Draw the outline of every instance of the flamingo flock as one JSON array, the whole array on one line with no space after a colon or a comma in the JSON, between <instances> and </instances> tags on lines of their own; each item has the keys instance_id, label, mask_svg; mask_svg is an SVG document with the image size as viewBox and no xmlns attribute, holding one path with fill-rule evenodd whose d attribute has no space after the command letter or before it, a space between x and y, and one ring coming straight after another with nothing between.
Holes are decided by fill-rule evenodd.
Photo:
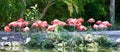
<instances>
[{"instance_id":1,"label":"flamingo flock","mask_svg":"<svg viewBox=\"0 0 120 52\"><path fill-rule=\"evenodd\" d=\"M8 32L12 31L12 27L17 27L22 28L23 33L24 32L28 32L30 29L30 28L34 27L42 29L42 28L46 28L46 31L54 31L56 27L60 26L58 25L63 26L73 26L77 27L78 30L85 31L88 29L87 27L82 24L86 21L85 20L82 18L77 18L79 19L73 18L66 19L68 20L66 22L58 20L58 19L53 20L50 25L49 23L48 25L48 22L46 21L39 20L32 22L26 21L22 18L21 18L16 21L14 21L10 23L6 26L4 27L4 31L7 32ZM100 21L102 20L95 21L95 19L93 18L91 18L87 20L88 23L94 23L93 28L96 29L102 29L107 28L113 25L107 21ZM29 26L30 25L32 26Z\"/></svg>"}]
</instances>

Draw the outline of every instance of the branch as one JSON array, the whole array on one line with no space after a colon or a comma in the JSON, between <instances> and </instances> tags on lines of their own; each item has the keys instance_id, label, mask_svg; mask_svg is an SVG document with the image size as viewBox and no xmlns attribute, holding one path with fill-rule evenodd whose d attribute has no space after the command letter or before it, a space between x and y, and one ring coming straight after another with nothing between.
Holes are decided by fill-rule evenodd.
<instances>
[{"instance_id":1,"label":"branch","mask_svg":"<svg viewBox=\"0 0 120 52\"><path fill-rule=\"evenodd\" d=\"M45 16L48 9L48 8L54 4L56 3L54 2L53 2L50 0L48 2L48 3L44 9L40 17L41 20L44 16Z\"/></svg>"}]
</instances>

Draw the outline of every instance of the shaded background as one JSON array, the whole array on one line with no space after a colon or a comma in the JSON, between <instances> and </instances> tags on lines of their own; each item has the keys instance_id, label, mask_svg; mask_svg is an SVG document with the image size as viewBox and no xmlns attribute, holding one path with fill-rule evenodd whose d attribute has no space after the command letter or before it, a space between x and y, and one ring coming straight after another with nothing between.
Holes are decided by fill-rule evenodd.
<instances>
[{"instance_id":1,"label":"shaded background","mask_svg":"<svg viewBox=\"0 0 120 52\"><path fill-rule=\"evenodd\" d=\"M69 7L65 2L57 0L52 0L56 3L54 4L48 8L48 9L45 15L41 20L45 20L49 22L49 24L52 20L57 19L64 21L65 21L69 18L78 18L82 17L83 18L87 21L90 18L95 18L97 20L104 20L102 21L108 20L109 22L110 18L109 11L110 1L108 0L74 0L75 2L73 4L75 3L78 7L78 12L77 14L75 9L73 9L73 12L71 16L70 15L70 11L69 13L68 7ZM6 25L10 22L16 20L21 17L22 12L24 11L23 18L25 18L27 20L31 20L32 17L39 18L41 15L44 9L47 5L49 0L26 0L26 4L25 5L24 0L0 0L0 19L1 17L0 22L0 30L3 30L3 27ZM111 28L114 29L120 29L119 24L120 26L120 19L119 21L120 17L119 19L120 15L120 9L119 11L120 5L120 0L116 0L115 3L115 10L116 10L115 14L116 12L115 17L115 26ZM29 7L36 5L34 4L38 4L36 13L34 13L34 10ZM29 13L30 12L32 12L37 15L34 15L30 14L30 16L25 15ZM85 25L87 25L86 22Z\"/></svg>"}]
</instances>

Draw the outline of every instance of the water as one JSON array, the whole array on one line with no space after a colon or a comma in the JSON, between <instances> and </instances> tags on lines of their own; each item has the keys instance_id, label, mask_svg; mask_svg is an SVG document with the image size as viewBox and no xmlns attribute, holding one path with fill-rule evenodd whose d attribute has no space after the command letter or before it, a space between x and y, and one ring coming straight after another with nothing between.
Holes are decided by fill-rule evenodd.
<instances>
[{"instance_id":1,"label":"water","mask_svg":"<svg viewBox=\"0 0 120 52\"><path fill-rule=\"evenodd\" d=\"M0 47L0 52L120 52L120 49L118 48L115 49L111 48L109 49L105 49L101 48L102 49L94 48L85 48L87 49L81 48L60 48L46 49L30 49L23 47Z\"/></svg>"}]
</instances>

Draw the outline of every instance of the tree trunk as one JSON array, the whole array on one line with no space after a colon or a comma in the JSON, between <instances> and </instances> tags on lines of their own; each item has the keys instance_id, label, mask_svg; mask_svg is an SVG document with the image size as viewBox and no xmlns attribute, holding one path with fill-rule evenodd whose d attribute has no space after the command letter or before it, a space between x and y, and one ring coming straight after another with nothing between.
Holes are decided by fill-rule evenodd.
<instances>
[{"instance_id":1,"label":"tree trunk","mask_svg":"<svg viewBox=\"0 0 120 52\"><path fill-rule=\"evenodd\" d=\"M24 8L21 13L20 16L22 19L25 11L25 8ZM26 8L26 0L23 0L25 6Z\"/></svg>"},{"instance_id":2,"label":"tree trunk","mask_svg":"<svg viewBox=\"0 0 120 52\"><path fill-rule=\"evenodd\" d=\"M114 26L115 22L115 0L110 0L110 21Z\"/></svg>"}]
</instances>

